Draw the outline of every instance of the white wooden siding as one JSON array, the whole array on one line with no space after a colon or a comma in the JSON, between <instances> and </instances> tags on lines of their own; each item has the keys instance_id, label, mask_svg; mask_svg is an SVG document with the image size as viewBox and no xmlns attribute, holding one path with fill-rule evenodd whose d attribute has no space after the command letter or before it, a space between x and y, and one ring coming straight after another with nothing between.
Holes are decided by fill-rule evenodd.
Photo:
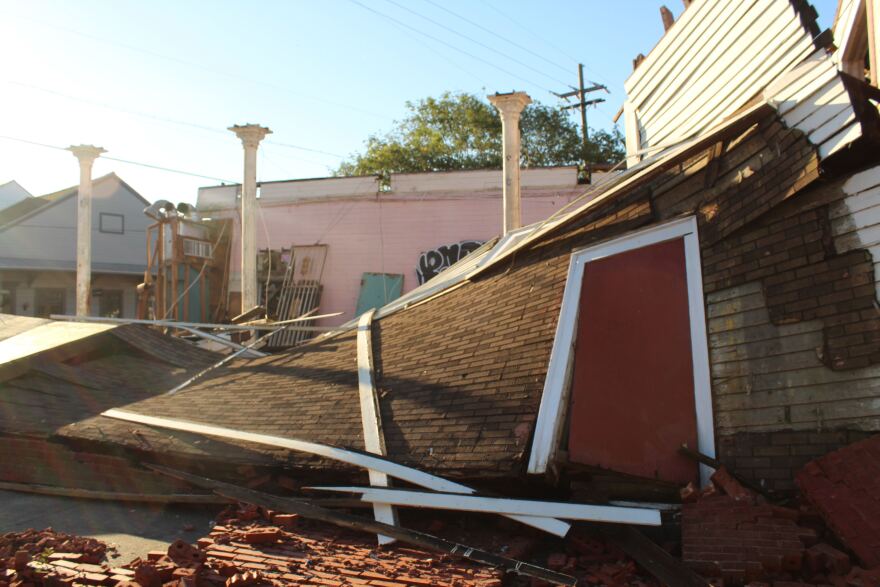
<instances>
[{"instance_id":1,"label":"white wooden siding","mask_svg":"<svg viewBox=\"0 0 880 587\"><path fill-rule=\"evenodd\" d=\"M708 128L735 112L770 83L808 57L814 50L812 39L789 0L697 0L687 9L681 18L624 84L638 123L639 149L673 144ZM636 134L627 128L628 137Z\"/></svg>"},{"instance_id":2,"label":"white wooden siding","mask_svg":"<svg viewBox=\"0 0 880 587\"><path fill-rule=\"evenodd\" d=\"M744 431L764 431L785 428L810 430L843 426L871 430L880 429L880 366L844 371L831 371L820 360L823 344L823 326L821 321L808 321L777 326L771 323L760 282L754 282L707 295L710 356L716 429L720 435Z\"/></svg>"},{"instance_id":3,"label":"white wooden siding","mask_svg":"<svg viewBox=\"0 0 880 587\"><path fill-rule=\"evenodd\" d=\"M777 79L764 90L764 98L776 108L786 125L803 131L811 143L818 147L821 158L827 157L861 136L861 126L855 115L849 95L833 60L824 50L818 50L787 73Z\"/></svg>"},{"instance_id":4,"label":"white wooden siding","mask_svg":"<svg viewBox=\"0 0 880 587\"><path fill-rule=\"evenodd\" d=\"M866 249L871 253L874 265L875 289L880 278L880 165L854 175L843 185L843 191L847 194L846 198L831 205L829 211L836 250L841 253L857 249ZM880 289L877 296L880 298Z\"/></svg>"}]
</instances>

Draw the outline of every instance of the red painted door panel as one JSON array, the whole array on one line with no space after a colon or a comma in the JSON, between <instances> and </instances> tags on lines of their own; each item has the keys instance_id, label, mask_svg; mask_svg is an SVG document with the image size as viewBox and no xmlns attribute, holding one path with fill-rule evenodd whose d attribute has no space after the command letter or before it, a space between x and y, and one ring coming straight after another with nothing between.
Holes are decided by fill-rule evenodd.
<instances>
[{"instance_id":1,"label":"red painted door panel","mask_svg":"<svg viewBox=\"0 0 880 587\"><path fill-rule=\"evenodd\" d=\"M683 443L696 448L697 439L686 271L683 239L676 239L588 262L585 267L581 294L572 382L568 446L570 460L634 475L684 483L697 480L698 470L693 462L677 454L676 449Z\"/></svg>"}]
</instances>

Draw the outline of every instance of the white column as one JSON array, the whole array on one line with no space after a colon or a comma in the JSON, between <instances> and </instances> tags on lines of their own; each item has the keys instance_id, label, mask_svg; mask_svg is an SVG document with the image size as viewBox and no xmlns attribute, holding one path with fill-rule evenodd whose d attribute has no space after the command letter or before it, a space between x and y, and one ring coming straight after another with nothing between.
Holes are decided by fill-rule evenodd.
<instances>
[{"instance_id":1,"label":"white column","mask_svg":"<svg viewBox=\"0 0 880 587\"><path fill-rule=\"evenodd\" d=\"M242 246L241 269L241 312L247 311L257 305L257 270L256 229L256 175L257 149L260 142L267 134L272 134L270 129L253 124L236 125L229 128L242 142L244 149L244 174L241 201L241 242Z\"/></svg>"},{"instance_id":2,"label":"white column","mask_svg":"<svg viewBox=\"0 0 880 587\"><path fill-rule=\"evenodd\" d=\"M80 171L80 180L77 198L76 297L76 316L88 316L89 310L91 271L91 230L92 168L94 160L106 151L102 148L89 145L81 145L68 148L79 161Z\"/></svg>"},{"instance_id":3,"label":"white column","mask_svg":"<svg viewBox=\"0 0 880 587\"><path fill-rule=\"evenodd\" d=\"M488 99L498 110L501 116L502 123L503 143L503 230L505 234L522 226L521 211L520 165L521 145L520 128L519 124L522 111L531 102L531 98L525 92L511 92L513 93L489 95Z\"/></svg>"}]
</instances>

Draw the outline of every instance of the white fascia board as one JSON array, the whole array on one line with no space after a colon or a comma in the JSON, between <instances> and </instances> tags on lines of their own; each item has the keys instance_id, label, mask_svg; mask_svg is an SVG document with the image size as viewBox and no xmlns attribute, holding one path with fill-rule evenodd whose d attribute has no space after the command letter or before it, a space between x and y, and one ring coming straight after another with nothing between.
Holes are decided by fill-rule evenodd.
<instances>
[{"instance_id":1,"label":"white fascia board","mask_svg":"<svg viewBox=\"0 0 880 587\"><path fill-rule=\"evenodd\" d=\"M431 490L462 494L474 494L475 490L467 486L373 455L313 442L243 431L177 419L151 416L115 409L104 411L101 416L167 429L277 447L310 454L384 473L390 476ZM507 516L522 523L564 538L570 528L569 524L561 520L523 516Z\"/></svg>"},{"instance_id":2,"label":"white fascia board","mask_svg":"<svg viewBox=\"0 0 880 587\"><path fill-rule=\"evenodd\" d=\"M373 365L371 327L375 310L371 309L361 315L358 324L356 340L359 398L365 449L370 453L385 456L386 452L378 400L373 379ZM373 507L375 521L395 526L399 525L394 507L383 503L374 503ZM375 487L389 487L388 475L378 471L368 470L370 484ZM380 545L396 542L394 538L379 534L378 541Z\"/></svg>"},{"instance_id":3,"label":"white fascia board","mask_svg":"<svg viewBox=\"0 0 880 587\"><path fill-rule=\"evenodd\" d=\"M696 217L691 216L656 225L572 252L567 279L537 419L527 472L531 474L544 474L557 451L567 412L581 291L585 265L590 262L635 249L679 238L684 240L689 309L698 447L703 454L715 457L714 428L706 323ZM711 468L700 466L701 479L705 483L711 473Z\"/></svg>"},{"instance_id":4,"label":"white fascia board","mask_svg":"<svg viewBox=\"0 0 880 587\"><path fill-rule=\"evenodd\" d=\"M660 512L654 509L527 500L468 495L464 496L445 493L438 493L382 488L352 487L311 487L317 490L351 493L360 493L363 502L388 504L397 506L512 515L524 515L586 521L656 526L661 524Z\"/></svg>"}]
</instances>

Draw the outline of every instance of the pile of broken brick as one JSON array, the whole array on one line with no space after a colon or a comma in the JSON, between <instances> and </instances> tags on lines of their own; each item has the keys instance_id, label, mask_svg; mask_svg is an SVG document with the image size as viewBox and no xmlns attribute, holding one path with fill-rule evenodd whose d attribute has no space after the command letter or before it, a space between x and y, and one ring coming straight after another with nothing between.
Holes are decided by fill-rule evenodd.
<instances>
[{"instance_id":1,"label":"pile of broken brick","mask_svg":"<svg viewBox=\"0 0 880 587\"><path fill-rule=\"evenodd\" d=\"M79 548L72 544L53 543L58 550L43 550L29 546L15 552L5 551L6 574L0 581L1 587L58 587L77 584L112 587L262 587L286 585L396 587L434 585L456 587L498 587L502 585L543 585L527 578L503 577L502 572L445 554L430 553L398 545L377 549L374 536L344 530L248 505L238 505L222 512L210 534L193 545L177 540L164 551L153 551L124 565L99 564L94 554L107 548L93 539L80 539L99 546L102 550ZM513 538L495 548L517 557L541 558L552 569L572 574L584 585L632 585L655 587L660 585L616 548L593 538L573 534L563 543L544 544L539 538ZM435 519L432 530L458 531ZM34 530L26 535L39 535Z\"/></svg>"},{"instance_id":2,"label":"pile of broken brick","mask_svg":"<svg viewBox=\"0 0 880 587\"><path fill-rule=\"evenodd\" d=\"M65 535L49 530L4 535L0 541L0 587L56 587L78 585L117 587L257 587L292 585L393 587L439 585L454 587L542 586L547 583L477 564L454 555L428 552L398 544L377 548L375 536L251 505L231 505L217 516L213 530L194 545L177 540L166 549L115 567L101 562L108 547L96 540ZM822 585L837 587L880 587L880 434L809 463L796 478L801 494L795 501L774 502L721 466L716 471L709 486L701 490L690 487L682 493L681 521L681 546L668 544L668 553L681 554L681 561L709 581L687 583L718 586L783 587ZM576 579L579 585L658 587L655 553L645 556L589 525L575 525L565 540L549 539L509 521L486 524L484 518L412 518L407 525L431 534L447 536L516 559L531 561Z\"/></svg>"},{"instance_id":3,"label":"pile of broken brick","mask_svg":"<svg viewBox=\"0 0 880 587\"><path fill-rule=\"evenodd\" d=\"M682 558L684 563L706 577L720 578L726 585L774 586L825 585L844 587L880 587L880 434L808 463L795 479L801 495L785 507L772 503L756 492L744 486L723 467L716 470L709 486L699 492L690 486L682 492Z\"/></svg>"}]
</instances>

